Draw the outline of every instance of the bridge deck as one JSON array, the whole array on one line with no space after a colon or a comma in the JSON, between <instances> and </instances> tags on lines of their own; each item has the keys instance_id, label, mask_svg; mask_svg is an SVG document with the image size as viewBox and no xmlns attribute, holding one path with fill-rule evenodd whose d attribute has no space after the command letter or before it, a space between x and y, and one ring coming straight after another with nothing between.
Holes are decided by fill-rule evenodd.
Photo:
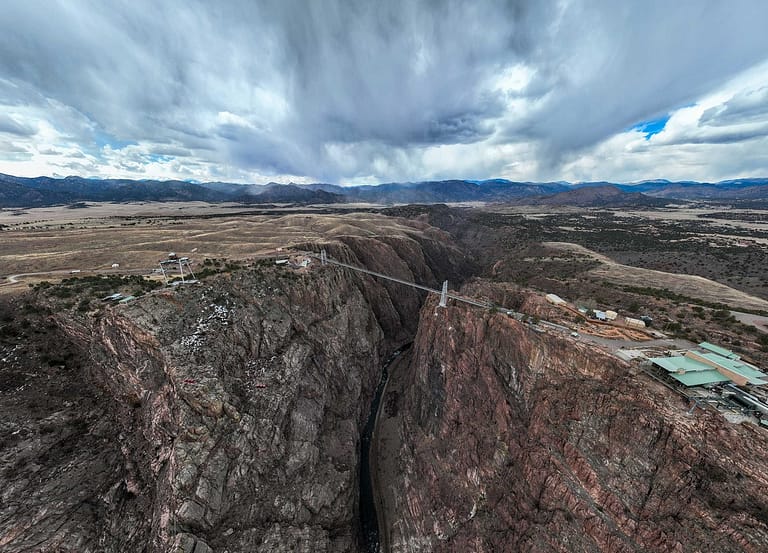
<instances>
[{"instance_id":1,"label":"bridge deck","mask_svg":"<svg viewBox=\"0 0 768 553\"><path fill-rule=\"evenodd\" d=\"M326 263L335 265L383 279L395 282L399 284L422 290L433 294L441 295L441 290L434 289L426 286L387 275L361 267L352 265L338 261L326 256L319 256L315 254L310 254L319 259L324 259ZM446 297L475 306L488 309L493 306L489 303L470 299L448 292Z\"/></svg>"}]
</instances>

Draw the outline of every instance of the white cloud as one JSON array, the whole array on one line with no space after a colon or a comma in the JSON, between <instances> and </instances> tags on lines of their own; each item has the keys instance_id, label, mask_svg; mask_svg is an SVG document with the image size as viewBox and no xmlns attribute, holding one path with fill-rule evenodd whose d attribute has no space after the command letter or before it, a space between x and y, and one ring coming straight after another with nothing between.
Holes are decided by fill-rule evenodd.
<instances>
[{"instance_id":1,"label":"white cloud","mask_svg":"<svg viewBox=\"0 0 768 553\"><path fill-rule=\"evenodd\" d=\"M647 139L644 131L630 130L615 135L595 146L568 156L562 168L563 177L572 180L602 180L633 181L657 178L677 179L718 180L748 176L768 176L768 105L753 101L768 87L768 63L763 63L743 72L697 100L692 104L672 111L663 130ZM741 110L731 109L735 102Z\"/></svg>"}]
</instances>

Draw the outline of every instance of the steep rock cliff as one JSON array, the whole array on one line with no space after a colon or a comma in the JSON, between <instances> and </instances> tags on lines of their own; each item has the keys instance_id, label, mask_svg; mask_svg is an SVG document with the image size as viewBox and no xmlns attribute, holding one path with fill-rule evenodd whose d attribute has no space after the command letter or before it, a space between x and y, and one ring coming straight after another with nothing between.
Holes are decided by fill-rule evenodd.
<instances>
[{"instance_id":1,"label":"steep rock cliff","mask_svg":"<svg viewBox=\"0 0 768 553\"><path fill-rule=\"evenodd\" d=\"M424 294L407 288L384 285L372 278L331 266L292 270L258 262L253 266L213 277L201 284L150 294L134 302L110 308L93 317L77 320L62 312L46 316L52 329L46 338L72 345L73 355L68 372L56 367L45 382L69 380L59 410L32 417L27 405L18 407L19 423L2 428L11 447L3 447L3 528L0 538L3 551L110 552L136 551L181 553L283 551L358 551L357 511L360 431L364 423L383 359L414 334ZM401 238L345 238L325 244L333 255L354 263L371 262L398 276L436 286L441 278L461 273L461 253L439 237ZM70 435L71 451L53 458L44 427L53 416L58 422L53 436ZM30 437L25 443L13 437L20 425ZM434 252L439 251L442 266L426 266ZM27 370L41 372L34 361Z\"/></svg>"},{"instance_id":2,"label":"steep rock cliff","mask_svg":"<svg viewBox=\"0 0 768 553\"><path fill-rule=\"evenodd\" d=\"M68 334L49 310L28 298L1 298L0 310L0 552L79 551L102 551L105 543L116 546L111 551L117 551L134 529L135 517L149 502L138 498L124 509L115 504L115 498L123 495L120 488L125 465L110 406L90 380L84 367L84 346ZM120 520L120 528L115 532L105 524L105 519Z\"/></svg>"},{"instance_id":3,"label":"steep rock cliff","mask_svg":"<svg viewBox=\"0 0 768 553\"><path fill-rule=\"evenodd\" d=\"M698 410L690 416L681 400L662 386L601 351L561 336L539 333L507 316L459 306L440 309L430 300L423 309L410 363L395 368L385 398L378 438L386 442L379 466L391 551L542 551L681 551L765 551L768 546L768 445L765 431L748 425L730 425L717 414Z\"/></svg>"}]
</instances>

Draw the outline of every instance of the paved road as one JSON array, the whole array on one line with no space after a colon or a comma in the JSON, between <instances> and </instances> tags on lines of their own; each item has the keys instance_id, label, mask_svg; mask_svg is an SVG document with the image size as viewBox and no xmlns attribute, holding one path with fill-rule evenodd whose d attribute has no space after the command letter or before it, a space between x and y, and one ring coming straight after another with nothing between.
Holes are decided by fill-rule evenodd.
<instances>
[{"instance_id":1,"label":"paved road","mask_svg":"<svg viewBox=\"0 0 768 553\"><path fill-rule=\"evenodd\" d=\"M6 286L21 283L23 279L30 277L43 276L52 276L56 277L65 276L88 276L96 274L119 274L123 275L142 274L152 274L152 269L100 269L85 269L81 270L75 269L65 269L36 272L21 273L9 275L5 282L0 283L0 286Z\"/></svg>"},{"instance_id":2,"label":"paved road","mask_svg":"<svg viewBox=\"0 0 768 553\"><path fill-rule=\"evenodd\" d=\"M764 316L747 313L740 312L736 311L731 311L731 314L740 322L747 325L752 325L765 332L768 332L768 317Z\"/></svg>"},{"instance_id":3,"label":"paved road","mask_svg":"<svg viewBox=\"0 0 768 553\"><path fill-rule=\"evenodd\" d=\"M658 339L643 341L638 341L611 339L603 338L586 334L581 334L581 340L590 342L601 345L613 350L624 348L663 347L670 349L691 349L695 344L686 340L680 339Z\"/></svg>"},{"instance_id":4,"label":"paved road","mask_svg":"<svg viewBox=\"0 0 768 553\"><path fill-rule=\"evenodd\" d=\"M7 277L7 282L3 283L3 285L12 284L18 283L20 278L35 276L51 275L68 274L72 271L68 270L58 270L56 271L34 272L26 273L22 273L11 275Z\"/></svg>"}]
</instances>

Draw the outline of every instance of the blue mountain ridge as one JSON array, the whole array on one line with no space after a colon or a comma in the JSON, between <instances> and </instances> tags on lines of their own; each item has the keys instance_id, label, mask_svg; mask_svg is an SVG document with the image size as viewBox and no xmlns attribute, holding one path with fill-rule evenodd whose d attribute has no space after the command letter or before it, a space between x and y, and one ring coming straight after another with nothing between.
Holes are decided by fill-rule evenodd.
<instances>
[{"instance_id":1,"label":"blue mountain ridge","mask_svg":"<svg viewBox=\"0 0 768 553\"><path fill-rule=\"evenodd\" d=\"M339 203L343 202L400 203L500 202L525 203L525 198L544 198L558 194L590 188L610 187L632 195L634 204L638 201L637 193L652 197L687 200L768 200L768 178L744 178L713 182L651 180L629 183L616 183L605 181L577 182L519 182L500 178L480 180L454 179L450 180L382 183L378 185L352 186L324 183L300 184L241 184L222 182L201 183L175 180L96 179L73 176L63 178L41 177L29 178L0 174L0 207L26 207L90 201L124 202L133 201L192 201L260 203ZM613 192L609 195L619 203L622 199Z\"/></svg>"}]
</instances>

